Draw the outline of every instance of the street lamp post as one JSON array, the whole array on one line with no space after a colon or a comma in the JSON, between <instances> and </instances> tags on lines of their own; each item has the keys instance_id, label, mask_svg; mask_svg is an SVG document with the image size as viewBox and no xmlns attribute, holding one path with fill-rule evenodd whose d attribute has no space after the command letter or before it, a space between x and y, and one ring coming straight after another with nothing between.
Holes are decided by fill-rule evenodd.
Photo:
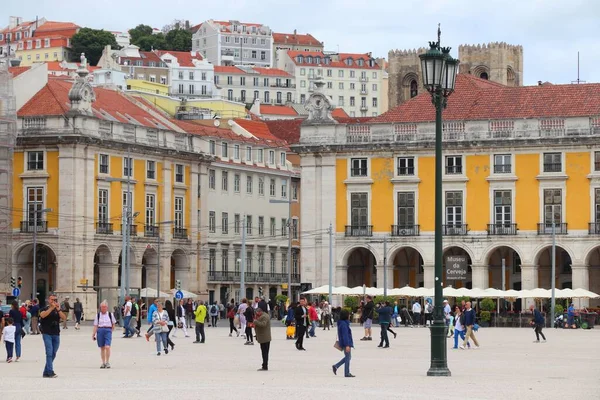
<instances>
[{"instance_id":1,"label":"street lamp post","mask_svg":"<svg viewBox=\"0 0 600 400\"><path fill-rule=\"evenodd\" d=\"M37 298L37 289L36 274L37 264L36 266L37 260L37 238L38 222L40 222L38 219L38 212L41 218L44 213L53 212L52 208L47 208L38 211L34 211L33 216L34 220L33 241L33 261L32 284L32 300Z\"/></svg>"},{"instance_id":2,"label":"street lamp post","mask_svg":"<svg viewBox=\"0 0 600 400\"><path fill-rule=\"evenodd\" d=\"M288 200L279 200L271 199L268 203L275 204L288 203L288 218L287 222L288 234L287 265L288 281L288 297L292 302L292 277L291 269L292 247L292 204L294 201L291 197L291 193L288 194ZM290 192L291 192L291 181L290 183Z\"/></svg>"},{"instance_id":3,"label":"street lamp post","mask_svg":"<svg viewBox=\"0 0 600 400\"><path fill-rule=\"evenodd\" d=\"M454 90L457 69L460 62L449 55L450 47L441 47L440 42L441 31L438 25L438 42L429 42L430 49L420 56L424 86L431 95L436 112L435 176L435 262L434 273L435 277L434 286L434 320L431 328L431 361L430 368L427 373L428 376L450 376L451 373L447 365L447 353L445 323L443 313L443 269L442 222L443 214L442 189L442 113L447 103L447 98Z\"/></svg>"},{"instance_id":4,"label":"street lamp post","mask_svg":"<svg viewBox=\"0 0 600 400\"><path fill-rule=\"evenodd\" d=\"M156 232L157 238L157 284L156 291L157 289L156 297L160 299L160 287L161 265L161 256L160 245L161 229L161 225L173 224L176 221L163 221L157 223L157 229L156 227L157 233Z\"/></svg>"}]
</instances>

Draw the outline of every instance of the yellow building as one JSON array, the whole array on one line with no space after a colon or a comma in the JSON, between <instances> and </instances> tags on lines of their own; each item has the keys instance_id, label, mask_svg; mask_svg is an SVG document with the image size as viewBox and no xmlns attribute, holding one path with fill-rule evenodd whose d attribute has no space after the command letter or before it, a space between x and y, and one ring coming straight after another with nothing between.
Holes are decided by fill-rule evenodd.
<instances>
[{"instance_id":1,"label":"yellow building","mask_svg":"<svg viewBox=\"0 0 600 400\"><path fill-rule=\"evenodd\" d=\"M444 286L451 284L457 287L502 288L502 263L506 268L506 289L551 288L551 251L553 222L556 235L556 288L574 287L600 292L600 126L599 85L555 85L528 87L508 87L466 75L458 75L456 92L450 97L444 115L444 173L443 177L444 225L444 261L449 254L467 256L469 271L466 281L444 281ZM303 200L301 215L304 230L323 234L304 239L302 252L303 278L317 286L328 283L328 253L326 228L332 223L336 233L334 237L335 285L383 287L383 264L389 268L388 287L417 286L433 287L434 243L434 201L435 179L434 163L435 113L429 94L424 93L363 125L337 124L323 114L323 103L328 104L325 96L317 92L310 99L312 117L302 125L300 144L294 147L302 157Z\"/></svg>"}]
</instances>

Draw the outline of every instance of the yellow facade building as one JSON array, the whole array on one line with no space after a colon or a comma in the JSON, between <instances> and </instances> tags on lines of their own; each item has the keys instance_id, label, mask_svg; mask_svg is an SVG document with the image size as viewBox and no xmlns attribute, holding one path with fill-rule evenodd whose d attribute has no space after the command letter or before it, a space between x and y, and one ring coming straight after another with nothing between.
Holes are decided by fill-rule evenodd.
<instances>
[{"instance_id":1,"label":"yellow facade building","mask_svg":"<svg viewBox=\"0 0 600 400\"><path fill-rule=\"evenodd\" d=\"M528 87L508 87L466 75L458 75L456 92L450 97L444 115L444 158L443 193L444 261L448 255L465 255L470 269L465 281L444 281L444 286L488 288L502 288L502 264L505 268L506 289L551 288L551 249L553 228L556 238L556 288L573 287L600 292L600 107L597 102L599 85L555 85ZM322 231L322 237L304 239L302 253L303 277L317 286L328 283L328 251L326 230L330 222L334 225L334 285L383 287L383 264L388 267L388 287L418 286L433 287L435 174L434 167L435 112L428 93L422 94L380 116L360 125L338 124L322 115L321 94L312 95L313 118L302 125L300 143L293 148L302 156L303 201L301 215L305 231Z\"/></svg>"}]
</instances>

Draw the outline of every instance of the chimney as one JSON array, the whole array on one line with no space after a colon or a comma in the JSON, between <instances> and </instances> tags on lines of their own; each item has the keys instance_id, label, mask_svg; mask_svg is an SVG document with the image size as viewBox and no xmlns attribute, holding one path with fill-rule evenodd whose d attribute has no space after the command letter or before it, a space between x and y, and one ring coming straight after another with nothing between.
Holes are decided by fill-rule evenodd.
<instances>
[{"instance_id":1,"label":"chimney","mask_svg":"<svg viewBox=\"0 0 600 400\"><path fill-rule=\"evenodd\" d=\"M294 38L296 38L297 32L296 28L295 30L294 28Z\"/></svg>"},{"instance_id":2,"label":"chimney","mask_svg":"<svg viewBox=\"0 0 600 400\"><path fill-rule=\"evenodd\" d=\"M538 86L542 86L542 82L540 79L538 82Z\"/></svg>"}]
</instances>

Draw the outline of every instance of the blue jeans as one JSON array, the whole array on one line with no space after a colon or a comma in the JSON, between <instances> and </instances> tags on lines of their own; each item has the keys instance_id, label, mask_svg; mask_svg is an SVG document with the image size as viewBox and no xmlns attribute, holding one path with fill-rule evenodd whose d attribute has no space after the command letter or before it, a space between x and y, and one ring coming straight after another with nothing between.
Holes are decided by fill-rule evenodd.
<instances>
[{"instance_id":1,"label":"blue jeans","mask_svg":"<svg viewBox=\"0 0 600 400\"><path fill-rule=\"evenodd\" d=\"M21 332L22 328L20 324L15 324L15 329L16 327L15 334L15 349L16 357L19 358L21 357L21 339L22 341Z\"/></svg>"},{"instance_id":2,"label":"blue jeans","mask_svg":"<svg viewBox=\"0 0 600 400\"><path fill-rule=\"evenodd\" d=\"M125 316L124 319L125 336L133 336L135 332L131 327L130 325L132 317L133 316Z\"/></svg>"},{"instance_id":3,"label":"blue jeans","mask_svg":"<svg viewBox=\"0 0 600 400\"><path fill-rule=\"evenodd\" d=\"M399 327L399 324L397 320L398 314L399 313L394 313L392 316L392 321L395 327Z\"/></svg>"},{"instance_id":4,"label":"blue jeans","mask_svg":"<svg viewBox=\"0 0 600 400\"><path fill-rule=\"evenodd\" d=\"M458 339L460 335L461 340L463 340L464 342L465 336L465 330L460 331L455 329L454 334L454 347L455 349L458 348Z\"/></svg>"},{"instance_id":5,"label":"blue jeans","mask_svg":"<svg viewBox=\"0 0 600 400\"><path fill-rule=\"evenodd\" d=\"M317 321L312 321L311 324L311 328L309 332L309 336L314 337L315 335L315 330L317 326Z\"/></svg>"},{"instance_id":6,"label":"blue jeans","mask_svg":"<svg viewBox=\"0 0 600 400\"><path fill-rule=\"evenodd\" d=\"M339 362L335 364L335 368L337 369L337 368L341 367L342 364L344 364L344 370L345 376L349 376L350 374L351 351L346 352L344 347L343 352L344 350L344 358L342 358Z\"/></svg>"},{"instance_id":7,"label":"blue jeans","mask_svg":"<svg viewBox=\"0 0 600 400\"><path fill-rule=\"evenodd\" d=\"M55 358L60 345L60 335L53 335L43 334L43 339L45 348L46 358L46 362L43 374L46 375L50 375L54 373L53 366L53 362Z\"/></svg>"},{"instance_id":8,"label":"blue jeans","mask_svg":"<svg viewBox=\"0 0 600 400\"><path fill-rule=\"evenodd\" d=\"M167 349L168 344L167 342L167 338L168 332L156 332L155 335L156 344L157 352L161 352L161 343L165 350L166 349Z\"/></svg>"}]
</instances>

